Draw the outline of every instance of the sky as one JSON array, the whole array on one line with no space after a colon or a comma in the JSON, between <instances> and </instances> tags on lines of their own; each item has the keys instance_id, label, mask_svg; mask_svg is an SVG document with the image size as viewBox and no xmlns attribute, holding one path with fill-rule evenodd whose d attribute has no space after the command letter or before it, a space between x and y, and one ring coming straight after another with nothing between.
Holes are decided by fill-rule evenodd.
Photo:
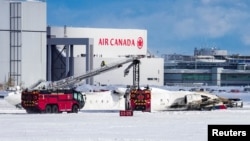
<instances>
[{"instance_id":1,"label":"sky","mask_svg":"<svg viewBox=\"0 0 250 141\"><path fill-rule=\"evenodd\" d=\"M250 93L217 93L221 96L228 97L232 97L236 96L243 99L244 103L243 108L231 108L219 110L205 111L175 111L153 112L150 113L146 112L135 111L133 115L134 116L124 117L119 116L119 111L100 112L88 111L84 110L84 107L78 114L69 114L65 113L59 114L26 114L24 110L16 109L11 105L2 99L0 99L0 123L1 127L0 138L1 141L75 141L184 141L208 141L207 137L208 135L208 125L214 124L223 125L250 125ZM228 89L222 87L219 89Z\"/></svg>"},{"instance_id":2,"label":"sky","mask_svg":"<svg viewBox=\"0 0 250 141\"><path fill-rule=\"evenodd\" d=\"M215 48L228 51L228 54L250 55L250 5L250 1L246 0L47 0L47 23L51 26L63 26L65 25L75 27L111 28L134 29L143 29L147 30L148 38L148 50L156 55L177 53L178 54L182 54L193 55L194 48Z\"/></svg>"}]
</instances>

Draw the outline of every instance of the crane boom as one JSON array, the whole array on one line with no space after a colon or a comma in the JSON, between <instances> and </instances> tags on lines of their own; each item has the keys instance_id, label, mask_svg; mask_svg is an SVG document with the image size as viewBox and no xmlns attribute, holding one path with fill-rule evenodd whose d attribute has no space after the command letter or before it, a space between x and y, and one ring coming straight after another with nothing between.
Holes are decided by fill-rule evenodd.
<instances>
[{"instance_id":1,"label":"crane boom","mask_svg":"<svg viewBox=\"0 0 250 141\"><path fill-rule=\"evenodd\" d=\"M75 84L78 83L84 79L86 79L93 76L109 71L113 70L114 69L119 68L124 64L131 62L134 62L132 61L137 60L141 58L137 56L138 57L134 57L130 58L107 65L105 65L101 67L90 71L82 75L78 76L73 76L62 79L58 81L54 81L52 85L53 88L57 88L70 87Z\"/></svg>"},{"instance_id":2,"label":"crane boom","mask_svg":"<svg viewBox=\"0 0 250 141\"><path fill-rule=\"evenodd\" d=\"M124 76L128 75L129 71L129 68L130 70L133 66L133 87L135 88L139 88L140 74L140 70L139 66L140 64L140 60L136 59L134 59L130 65L124 70Z\"/></svg>"}]
</instances>

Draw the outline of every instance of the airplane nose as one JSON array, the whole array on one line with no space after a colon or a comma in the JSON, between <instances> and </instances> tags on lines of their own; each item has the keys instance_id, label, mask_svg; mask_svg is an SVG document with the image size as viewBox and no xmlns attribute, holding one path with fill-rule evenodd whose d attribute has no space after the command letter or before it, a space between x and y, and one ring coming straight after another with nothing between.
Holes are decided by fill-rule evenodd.
<instances>
[{"instance_id":1,"label":"airplane nose","mask_svg":"<svg viewBox=\"0 0 250 141\"><path fill-rule=\"evenodd\" d=\"M8 94L4 99L5 100L10 104L14 106L15 106L21 103L21 93L16 93L12 92Z\"/></svg>"}]
</instances>

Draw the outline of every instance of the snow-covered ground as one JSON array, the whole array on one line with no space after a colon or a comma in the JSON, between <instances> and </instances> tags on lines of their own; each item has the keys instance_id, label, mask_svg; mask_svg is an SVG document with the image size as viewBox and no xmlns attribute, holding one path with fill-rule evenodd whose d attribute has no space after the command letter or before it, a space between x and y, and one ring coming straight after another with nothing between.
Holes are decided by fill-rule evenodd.
<instances>
[{"instance_id":1,"label":"snow-covered ground","mask_svg":"<svg viewBox=\"0 0 250 141\"><path fill-rule=\"evenodd\" d=\"M26 114L24 110L19 110L6 102L2 99L0 99L0 141L59 141L63 140L70 141L167 141L207 141L207 129L209 124L237 124L250 125L250 93L242 92L236 93L232 93L228 91L221 92L215 91L216 94L226 97L235 97L242 98L244 104L243 108L230 108L222 110L204 111L171 111L146 113L142 112L134 112L134 116L130 117L119 117L119 111L97 112L81 110L78 114L69 114L65 113L59 114Z\"/></svg>"}]
</instances>

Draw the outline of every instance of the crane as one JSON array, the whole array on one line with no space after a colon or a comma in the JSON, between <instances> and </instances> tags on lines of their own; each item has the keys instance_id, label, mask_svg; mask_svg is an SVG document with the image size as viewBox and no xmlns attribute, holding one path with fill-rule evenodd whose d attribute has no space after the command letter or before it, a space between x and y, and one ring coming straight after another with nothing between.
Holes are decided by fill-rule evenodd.
<instances>
[{"instance_id":1,"label":"crane","mask_svg":"<svg viewBox=\"0 0 250 141\"><path fill-rule=\"evenodd\" d=\"M120 61L107 65L105 63L101 63L105 65L103 65L99 68L92 70L82 75L77 76L73 76L67 77L58 81L54 81L52 84L52 87L55 88L60 88L71 87L75 84L81 82L83 80L96 75L116 69L122 67L122 65L123 65L130 62L138 62L138 60L142 57L140 56L136 56L134 57L128 58L124 60Z\"/></svg>"}]
</instances>

